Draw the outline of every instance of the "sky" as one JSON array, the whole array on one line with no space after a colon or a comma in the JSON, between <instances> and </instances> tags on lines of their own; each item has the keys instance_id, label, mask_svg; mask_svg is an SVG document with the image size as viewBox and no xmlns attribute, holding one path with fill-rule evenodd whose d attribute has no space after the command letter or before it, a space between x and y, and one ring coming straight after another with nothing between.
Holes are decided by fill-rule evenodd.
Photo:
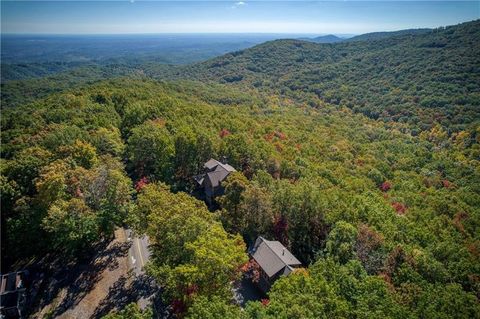
<instances>
[{"instance_id":1,"label":"sky","mask_svg":"<svg viewBox=\"0 0 480 319\"><path fill-rule=\"evenodd\" d=\"M158 33L280 33L303 34L358 34L377 31L389 31L413 28L429 28L456 24L480 18L480 0L474 1L244 1L146 1L136 0L114 1L1 1L1 33L11 33L42 34L113 34Z\"/></svg>"}]
</instances>

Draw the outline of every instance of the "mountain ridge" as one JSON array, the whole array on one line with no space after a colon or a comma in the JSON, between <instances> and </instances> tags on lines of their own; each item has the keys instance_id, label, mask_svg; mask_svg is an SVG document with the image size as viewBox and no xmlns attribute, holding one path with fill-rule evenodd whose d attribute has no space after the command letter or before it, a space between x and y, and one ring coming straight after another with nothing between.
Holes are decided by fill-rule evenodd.
<instances>
[{"instance_id":1,"label":"mountain ridge","mask_svg":"<svg viewBox=\"0 0 480 319\"><path fill-rule=\"evenodd\" d=\"M268 41L248 49L233 52L198 63L182 66L171 66L150 61L133 65L114 64L73 69L42 79L28 81L28 86L38 89L25 91L26 81L12 81L2 84L2 104L12 106L23 104L35 98L77 83L91 82L104 78L122 76L149 77L161 80L186 79L220 83L263 90L297 99L317 108L326 103L345 106L374 119L411 123L414 132L425 130L438 123L456 132L478 123L480 99L480 57L474 52L479 52L480 19L458 25L434 29L430 32L415 35L401 34L377 40L355 41L345 41L329 44L323 44L297 39L285 39ZM48 86L41 84L48 78Z\"/></svg>"},{"instance_id":2,"label":"mountain ridge","mask_svg":"<svg viewBox=\"0 0 480 319\"><path fill-rule=\"evenodd\" d=\"M455 131L479 120L480 116L480 56L475 52L480 52L480 46L475 39L480 37L480 19L458 25L435 29L430 32L415 35L403 34L373 41L348 41L331 44L322 44L296 39L288 39L269 41L248 49L234 52L199 63L174 69L170 72L159 74L152 73L155 78L185 78L260 88L299 99L316 106L326 103L347 106L372 118L388 121L392 120L410 123L417 129L425 130L437 123L452 127Z\"/></svg>"},{"instance_id":3,"label":"mountain ridge","mask_svg":"<svg viewBox=\"0 0 480 319\"><path fill-rule=\"evenodd\" d=\"M345 40L345 38L339 37L335 35L331 34L327 35L325 35L312 38L310 38L304 37L298 39L317 43L335 43L340 42Z\"/></svg>"},{"instance_id":4,"label":"mountain ridge","mask_svg":"<svg viewBox=\"0 0 480 319\"><path fill-rule=\"evenodd\" d=\"M394 31L390 31L372 32L354 36L350 38L345 39L344 41L362 41L375 40L379 40L395 36L416 35L425 34L433 31L436 29L424 28L420 28L416 29L409 29Z\"/></svg>"}]
</instances>

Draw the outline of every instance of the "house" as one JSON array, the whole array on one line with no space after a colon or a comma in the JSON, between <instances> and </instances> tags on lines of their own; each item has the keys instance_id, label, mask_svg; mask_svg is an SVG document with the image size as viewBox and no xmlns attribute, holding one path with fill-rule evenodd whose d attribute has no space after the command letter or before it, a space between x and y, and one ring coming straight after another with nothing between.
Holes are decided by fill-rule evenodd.
<instances>
[{"instance_id":1,"label":"house","mask_svg":"<svg viewBox=\"0 0 480 319\"><path fill-rule=\"evenodd\" d=\"M211 204L214 197L218 196L223 195L224 190L221 184L231 173L236 171L233 167L226 163L226 159L224 157L221 162L214 159L211 159L204 164L204 173L193 177L196 182L198 187L204 191L205 196L208 203Z\"/></svg>"},{"instance_id":2,"label":"house","mask_svg":"<svg viewBox=\"0 0 480 319\"><path fill-rule=\"evenodd\" d=\"M1 275L0 286L0 312L1 318L21 318L25 317L26 299L26 287L25 287L27 272L25 271L20 271L18 272L14 272Z\"/></svg>"},{"instance_id":3,"label":"house","mask_svg":"<svg viewBox=\"0 0 480 319\"><path fill-rule=\"evenodd\" d=\"M262 237L258 237L250 253L251 257L260 267L260 276L257 284L263 292L267 292L275 281L280 277L290 274L294 269L299 267L302 265L300 261L278 241L271 241L267 240Z\"/></svg>"}]
</instances>

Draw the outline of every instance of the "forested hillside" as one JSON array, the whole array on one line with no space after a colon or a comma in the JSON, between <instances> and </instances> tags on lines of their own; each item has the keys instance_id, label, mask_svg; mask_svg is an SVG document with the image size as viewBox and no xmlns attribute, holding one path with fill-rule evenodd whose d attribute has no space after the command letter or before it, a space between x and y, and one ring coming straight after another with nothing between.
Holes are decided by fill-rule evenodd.
<instances>
[{"instance_id":1,"label":"forested hillside","mask_svg":"<svg viewBox=\"0 0 480 319\"><path fill-rule=\"evenodd\" d=\"M15 107L28 104L34 101L38 98L46 97L50 94L64 91L76 87L80 87L103 80L125 76L132 78L145 78L143 70L130 65L129 66L116 64L100 66L93 64L86 64L73 69L67 69L59 73L42 77L2 82L1 87L1 108ZM27 64L28 68L37 68L36 64L30 67L31 64ZM167 66L158 66L159 70L163 67L169 68Z\"/></svg>"},{"instance_id":2,"label":"forested hillside","mask_svg":"<svg viewBox=\"0 0 480 319\"><path fill-rule=\"evenodd\" d=\"M459 25L433 30L427 33L400 35L377 40L329 44L318 44L296 40L280 40L266 43L247 50L236 52L180 70L175 76L230 83L238 86L260 87L279 94L293 97L313 106L319 106L314 101L318 98L321 102L347 106L374 119L393 120L410 124L414 132L430 128L437 122L454 131L468 127L470 123L478 122L480 98L480 46L477 40L480 36L480 20Z\"/></svg>"},{"instance_id":3,"label":"forested hillside","mask_svg":"<svg viewBox=\"0 0 480 319\"><path fill-rule=\"evenodd\" d=\"M480 134L479 120L480 58L477 52L480 20L419 35L402 35L379 40L324 44L293 40L272 41L195 65L174 68L152 63L139 67L83 68L40 79L21 80L2 84L1 153L2 267L20 266L47 257L74 263L99 242L110 240L116 227L129 227L150 237L152 258L146 272L162 287L161 296L170 313L183 318L478 318L480 311ZM249 302L243 310L234 301L232 287L249 269L247 250L258 235L282 242L305 266L276 281L265 300ZM193 196L193 176L200 173L206 160L223 156L238 170L225 181L225 194L217 199L218 210L210 211L204 203ZM134 305L108 318L150 317L152 312L140 313Z\"/></svg>"},{"instance_id":4,"label":"forested hillside","mask_svg":"<svg viewBox=\"0 0 480 319\"><path fill-rule=\"evenodd\" d=\"M231 291L219 289L238 276L237 267L246 261L243 250L258 234L282 240L309 269L282 279L273 288L268 306L252 303L245 312L255 318L289 316L316 318L323 316L356 317L382 316L399 317L474 317L478 311L480 173L478 169L479 143L467 131L450 136L438 126L416 138L402 133L403 125L386 124L353 114L348 109L325 105L317 109L280 97L258 95L252 91L241 93L228 87L184 82L168 84L123 79L118 81L109 81L51 96L28 105L4 110L2 118L2 209L7 235L5 256L13 260L55 251L75 255L104 236L109 236L114 226L127 222L148 233L155 241L152 273L166 289L165 300L181 303L191 317L208 309L227 311L232 318L245 315L229 304ZM205 159L225 154L243 174L233 175L226 187L226 197L220 200L222 210L210 214L203 204L189 196L169 193L191 189L191 176L198 173ZM204 258L216 254L225 264L209 264ZM216 276L216 283L203 279L210 271L225 276ZM213 223L219 227L204 232L203 223ZM185 279L185 267L198 268ZM197 286L195 294L182 292L193 288Z\"/></svg>"},{"instance_id":5,"label":"forested hillside","mask_svg":"<svg viewBox=\"0 0 480 319\"><path fill-rule=\"evenodd\" d=\"M394 36L416 35L430 33L434 30L430 29L422 28L424 29L410 29L397 31L385 32L375 32L363 34L351 37L352 38L345 39L345 41L361 41L378 40L388 38Z\"/></svg>"},{"instance_id":6,"label":"forested hillside","mask_svg":"<svg viewBox=\"0 0 480 319\"><path fill-rule=\"evenodd\" d=\"M52 92L57 92L75 85L118 76L131 75L170 80L186 79L225 83L242 88L246 86L299 100L313 107L319 107L325 103L346 106L371 118L386 121L392 120L408 124L412 133L416 134L439 123L449 132L473 128L478 123L480 99L480 57L476 52L480 51L477 39L480 35L480 20L433 30L424 29L368 34L352 38L359 40L328 44L319 44L298 40L280 40L268 42L246 50L234 52L202 63L176 67L158 63L155 59L140 59L134 63L121 59L105 65L83 66L41 79L2 82L2 107L26 103ZM17 67L12 70L7 66L5 73L17 72ZM40 68L44 65L33 65L30 69ZM55 64L55 68L63 68Z\"/></svg>"}]
</instances>

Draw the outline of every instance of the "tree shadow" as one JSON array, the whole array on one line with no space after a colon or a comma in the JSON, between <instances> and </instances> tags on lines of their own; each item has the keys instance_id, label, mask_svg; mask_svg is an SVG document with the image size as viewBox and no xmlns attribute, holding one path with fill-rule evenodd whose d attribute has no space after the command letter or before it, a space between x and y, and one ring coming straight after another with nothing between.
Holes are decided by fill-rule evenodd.
<instances>
[{"instance_id":1,"label":"tree shadow","mask_svg":"<svg viewBox=\"0 0 480 319\"><path fill-rule=\"evenodd\" d=\"M75 260L67 260L64 258L57 258L53 260L46 258L38 263L41 264L39 271L43 274L42 286L41 284L38 294L41 297L36 301L34 309L39 310L51 304L57 297L62 290L66 289L66 293L59 304L53 311L52 316L55 317L60 315L69 309L75 306L93 289L95 285L101 278L102 272L107 268L111 270L118 267L118 258L127 255L131 243L115 243L105 240L94 246L83 258Z\"/></svg>"},{"instance_id":2,"label":"tree shadow","mask_svg":"<svg viewBox=\"0 0 480 319\"><path fill-rule=\"evenodd\" d=\"M111 287L107 297L103 300L102 300L92 316L92 318L100 318L105 315L114 310L120 310L132 302L137 302L142 299L145 301L145 304L150 304L153 302L158 303L157 293L159 289L154 280L150 277L144 274L137 276L130 275L129 277L123 276ZM159 304L154 308L158 309L163 308L162 304Z\"/></svg>"},{"instance_id":3,"label":"tree shadow","mask_svg":"<svg viewBox=\"0 0 480 319\"><path fill-rule=\"evenodd\" d=\"M267 298L267 295L261 291L255 283L251 279L244 276L241 280L237 281L234 286L234 299L241 307L245 307L246 304L250 301L258 301L264 298Z\"/></svg>"}]
</instances>

